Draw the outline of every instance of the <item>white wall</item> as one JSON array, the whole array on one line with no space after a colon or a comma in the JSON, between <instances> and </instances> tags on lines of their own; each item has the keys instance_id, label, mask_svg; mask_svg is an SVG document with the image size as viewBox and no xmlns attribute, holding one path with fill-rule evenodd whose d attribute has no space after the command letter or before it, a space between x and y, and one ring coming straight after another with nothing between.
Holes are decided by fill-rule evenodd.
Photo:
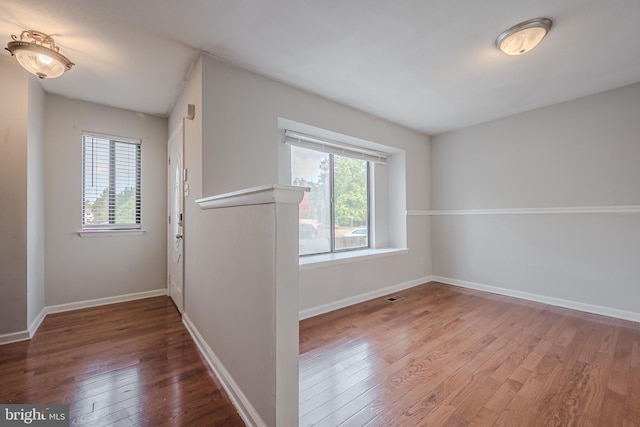
<instances>
[{"instance_id":1,"label":"white wall","mask_svg":"<svg viewBox=\"0 0 640 427\"><path fill-rule=\"evenodd\" d=\"M273 397L275 390L275 360L269 350L275 335L274 307L271 303L275 284L272 279L275 275L275 251L271 243L275 238L275 210L271 204L202 212L198 229L203 238L197 240L198 246L190 245L189 258L200 263L199 276L188 283L193 285L187 294L193 296L187 309L187 315L198 327L203 336L257 411L269 425L275 425L275 415ZM215 244L226 241L227 245ZM242 260L250 260L250 265Z\"/></svg>"},{"instance_id":2,"label":"white wall","mask_svg":"<svg viewBox=\"0 0 640 427\"><path fill-rule=\"evenodd\" d=\"M406 210L429 210L430 196L429 150L429 137L336 103L241 69L204 55L203 64L203 100L206 117L203 124L204 145L202 150L203 180L203 195L212 195L273 182L288 183L283 181L290 166L282 151L289 149L282 142L282 137L278 130L278 119L282 118L405 151L395 156L406 163L395 170L406 170L406 177L389 171L390 217L404 215ZM307 310L343 299L426 278L431 274L430 253L429 217L416 217L407 219L392 218L392 224L401 224L390 239L393 244L403 247L405 239L398 239L398 234L409 236L410 252L366 261L302 270L300 274L300 309ZM401 191L393 191L400 186L407 186Z\"/></svg>"},{"instance_id":3,"label":"white wall","mask_svg":"<svg viewBox=\"0 0 640 427\"><path fill-rule=\"evenodd\" d=\"M271 250L262 244L270 217L266 207L247 208L238 212L222 210L215 212L203 211L194 203L195 199L271 183L288 184L286 170L290 168L278 124L279 117L390 146L398 150L396 169L388 174L387 185L402 187L402 194L390 193L388 199L396 201L395 209L377 215L403 213L401 232L409 234L410 252L346 265L322 267L300 272L300 300L307 308L410 281L418 281L430 274L429 219L422 217L404 218L406 209L428 209L429 205L429 139L423 135L241 69L203 55L169 119L169 133L177 129L189 103L196 106L195 120L185 122L185 164L188 169L189 194L185 203L185 316L192 322L259 414L271 426L275 420L273 394L276 379L268 365L274 360L254 361L272 334L261 320L271 318L273 306L266 298L273 298L269 279L273 266ZM243 227L257 240L247 247ZM297 230L295 215L288 222ZM406 168L408 175L394 173Z\"/></svg>"},{"instance_id":4,"label":"white wall","mask_svg":"<svg viewBox=\"0 0 640 427\"><path fill-rule=\"evenodd\" d=\"M27 325L31 326L44 308L44 272L45 254L44 249L45 245L44 166L44 114L45 94L35 76L29 76L28 92L27 183L27 295L28 300L27 309Z\"/></svg>"},{"instance_id":5,"label":"white wall","mask_svg":"<svg viewBox=\"0 0 640 427\"><path fill-rule=\"evenodd\" d=\"M3 100L0 104L0 267L0 335L27 330L27 184L28 78L23 69L10 57L0 56L0 90Z\"/></svg>"},{"instance_id":6,"label":"white wall","mask_svg":"<svg viewBox=\"0 0 640 427\"><path fill-rule=\"evenodd\" d=\"M293 205L287 209L273 204L252 205L203 211L188 221L191 228L196 223L200 239L193 239L188 243L190 263L199 265L190 271L187 293L188 304L185 316L194 324L224 369L238 386L242 394L268 426L292 426L297 424L298 347L297 302L297 265L290 262L297 257L297 227L292 227L291 220L297 218L297 206ZM290 229L287 236L278 223L283 221ZM284 252L277 247L288 241ZM282 262L291 264L280 269Z\"/></svg>"},{"instance_id":7,"label":"white wall","mask_svg":"<svg viewBox=\"0 0 640 427\"><path fill-rule=\"evenodd\" d=\"M286 292L295 298L293 303L278 312L277 304L284 296L275 292L290 284L297 285L297 275L292 279L275 277L283 260L277 258L276 246L286 240L279 237L276 222L285 218L273 204L211 210L201 210L194 200L211 195L202 193L202 174L209 166L203 161L202 147L211 141L208 135L203 135L203 121L207 121L211 112L204 110L209 103L203 101L202 62L199 60L169 119L169 132L178 129L190 103L196 106L195 120L185 120L185 166L188 170L189 195L185 199L184 225L185 283L185 323L200 335L203 349L242 413L250 419L258 418L268 425L294 425L297 420L297 287ZM292 320L286 328L277 328L282 316L292 311ZM277 367L283 360L287 360L284 370L294 371L287 374ZM291 258L295 259L297 237L293 241ZM281 379L290 382L285 389L279 386ZM293 206L289 215L297 215L297 206ZM277 332L290 332L281 344L282 335ZM293 350L286 350L287 343L295 343ZM285 355L278 354L277 348L285 349ZM291 353L293 360L287 359L286 353ZM277 395L286 397L276 402ZM296 419L286 421L280 417ZM297 233L297 226L292 229Z\"/></svg>"},{"instance_id":8,"label":"white wall","mask_svg":"<svg viewBox=\"0 0 640 427\"><path fill-rule=\"evenodd\" d=\"M640 83L437 136L432 139L432 210L456 210L493 209L577 207L609 207L617 205L640 205L640 142ZM573 302L626 312L640 314L640 262L640 214L530 214L521 215L451 215L435 216L432 221L434 274L438 276Z\"/></svg>"},{"instance_id":9,"label":"white wall","mask_svg":"<svg viewBox=\"0 0 640 427\"><path fill-rule=\"evenodd\" d=\"M184 184L189 193L184 200L183 254L184 258L184 313L190 316L196 327L210 324L206 316L212 312L205 308L202 313L197 312L197 307L204 301L203 296L207 294L206 283L201 281L203 266L197 248L203 243L199 242L205 237L200 232L203 212L194 201L202 197L202 147L203 143L202 126L203 121L202 102L202 73L201 58L194 67L183 92L177 100L168 120L168 131L170 135L179 127L187 113L187 105L192 103L195 107L195 116L193 120L184 120L184 148L183 161L184 167L188 169L188 176Z\"/></svg>"},{"instance_id":10,"label":"white wall","mask_svg":"<svg viewBox=\"0 0 640 427\"><path fill-rule=\"evenodd\" d=\"M97 299L166 288L166 195L167 119L65 98L47 94L45 105L45 209L46 213L45 230L45 285L47 306ZM138 138L142 140L142 225L146 232L143 236L128 236L80 238L77 233L81 228L81 183L82 157L81 140L83 130L124 137Z\"/></svg>"}]
</instances>

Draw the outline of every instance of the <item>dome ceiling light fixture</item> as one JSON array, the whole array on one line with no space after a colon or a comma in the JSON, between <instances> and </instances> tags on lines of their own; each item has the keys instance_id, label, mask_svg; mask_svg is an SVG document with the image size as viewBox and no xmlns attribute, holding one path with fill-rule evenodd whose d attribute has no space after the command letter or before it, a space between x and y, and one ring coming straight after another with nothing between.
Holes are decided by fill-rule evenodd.
<instances>
[{"instance_id":1,"label":"dome ceiling light fixture","mask_svg":"<svg viewBox=\"0 0 640 427\"><path fill-rule=\"evenodd\" d=\"M41 79L58 77L70 69L75 64L59 52L59 48L55 43L52 37L42 32L33 30L26 30L21 33L19 37L12 35L12 41L8 43L6 48L16 59L23 68Z\"/></svg>"},{"instance_id":2,"label":"dome ceiling light fixture","mask_svg":"<svg viewBox=\"0 0 640 427\"><path fill-rule=\"evenodd\" d=\"M497 37L495 44L501 51L508 55L521 55L533 49L546 35L552 26L552 21L547 18L534 18L520 23L506 30Z\"/></svg>"}]
</instances>

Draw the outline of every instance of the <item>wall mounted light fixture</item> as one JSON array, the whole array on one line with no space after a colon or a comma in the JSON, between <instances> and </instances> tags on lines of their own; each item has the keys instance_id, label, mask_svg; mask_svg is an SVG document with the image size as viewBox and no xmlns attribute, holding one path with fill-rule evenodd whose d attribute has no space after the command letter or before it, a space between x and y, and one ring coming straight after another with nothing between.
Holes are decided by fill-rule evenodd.
<instances>
[{"instance_id":1,"label":"wall mounted light fixture","mask_svg":"<svg viewBox=\"0 0 640 427\"><path fill-rule=\"evenodd\" d=\"M49 78L55 78L60 76L71 68L75 64L66 57L59 53L59 48L54 42L53 38L46 34L39 31L31 30L25 30L18 36L12 34L12 41L8 43L6 50L8 50L17 60L23 68L42 79Z\"/></svg>"},{"instance_id":2,"label":"wall mounted light fixture","mask_svg":"<svg viewBox=\"0 0 640 427\"><path fill-rule=\"evenodd\" d=\"M546 36L552 25L552 21L547 18L534 18L520 23L508 29L499 35L495 42L496 45L500 50L509 55L521 55L531 50Z\"/></svg>"}]
</instances>

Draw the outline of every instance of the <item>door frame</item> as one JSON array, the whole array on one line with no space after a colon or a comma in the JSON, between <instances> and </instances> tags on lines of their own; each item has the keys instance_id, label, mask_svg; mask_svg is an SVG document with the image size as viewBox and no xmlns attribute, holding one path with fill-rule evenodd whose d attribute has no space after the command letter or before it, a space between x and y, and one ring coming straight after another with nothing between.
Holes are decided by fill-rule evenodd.
<instances>
[{"instance_id":1,"label":"door frame","mask_svg":"<svg viewBox=\"0 0 640 427\"><path fill-rule=\"evenodd\" d=\"M185 131L184 120L181 120L179 126L171 135L168 141L167 192L168 201L167 206L167 282L167 288L168 294L181 314L184 314L185 296L184 263L185 248L184 239L184 224L185 219L184 208L185 204L184 187L184 170L185 172L184 161ZM171 165L171 158L173 154L172 143L177 137L181 140L177 143L181 158L181 170L178 175L180 182L179 189L180 211L181 219L172 217L172 202L174 187L173 177L174 175L174 165ZM181 284L179 296L174 296L174 286L172 286L173 258L173 247L176 238L174 228L177 221L181 221L181 225L178 228L177 234L181 235L181 258L179 275Z\"/></svg>"}]
</instances>

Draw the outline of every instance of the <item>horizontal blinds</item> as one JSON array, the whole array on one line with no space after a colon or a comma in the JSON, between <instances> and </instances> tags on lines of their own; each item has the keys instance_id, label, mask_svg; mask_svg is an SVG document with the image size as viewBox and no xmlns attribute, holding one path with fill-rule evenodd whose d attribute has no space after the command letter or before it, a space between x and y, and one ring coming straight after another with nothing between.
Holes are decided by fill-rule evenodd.
<instances>
[{"instance_id":1,"label":"horizontal blinds","mask_svg":"<svg viewBox=\"0 0 640 427\"><path fill-rule=\"evenodd\" d=\"M299 146L305 148L317 151L348 157L360 159L376 163L386 163L387 153L377 151L351 145L340 142L324 139L289 130L285 130L285 143L289 145Z\"/></svg>"},{"instance_id":2,"label":"horizontal blinds","mask_svg":"<svg viewBox=\"0 0 640 427\"><path fill-rule=\"evenodd\" d=\"M140 228L141 218L141 145L139 141L121 140L99 135L84 134L83 142L83 228Z\"/></svg>"}]
</instances>

